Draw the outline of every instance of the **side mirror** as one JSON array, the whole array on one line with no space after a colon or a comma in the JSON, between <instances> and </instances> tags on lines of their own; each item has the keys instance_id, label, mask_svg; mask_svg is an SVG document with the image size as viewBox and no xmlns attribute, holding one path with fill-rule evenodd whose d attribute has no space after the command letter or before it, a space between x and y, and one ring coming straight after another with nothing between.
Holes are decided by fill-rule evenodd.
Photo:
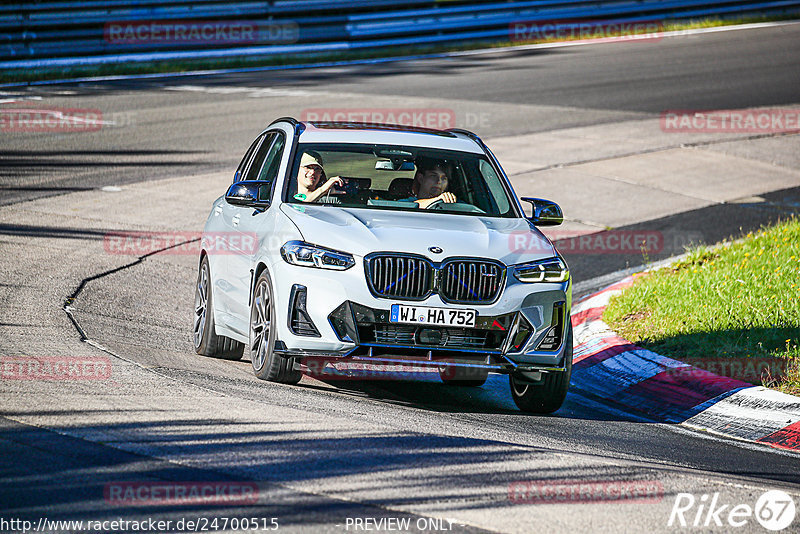
<instances>
[{"instance_id":1,"label":"side mirror","mask_svg":"<svg viewBox=\"0 0 800 534\"><path fill-rule=\"evenodd\" d=\"M543 199L527 197L522 197L521 200L528 202L532 205L532 215L529 219L535 226L553 226L562 224L563 220L563 213L559 205L551 201Z\"/></svg>"},{"instance_id":2,"label":"side mirror","mask_svg":"<svg viewBox=\"0 0 800 534\"><path fill-rule=\"evenodd\" d=\"M231 185L226 192L225 199L231 205L252 207L257 208L266 208L270 203L270 195L272 182L264 181L239 181Z\"/></svg>"}]
</instances>

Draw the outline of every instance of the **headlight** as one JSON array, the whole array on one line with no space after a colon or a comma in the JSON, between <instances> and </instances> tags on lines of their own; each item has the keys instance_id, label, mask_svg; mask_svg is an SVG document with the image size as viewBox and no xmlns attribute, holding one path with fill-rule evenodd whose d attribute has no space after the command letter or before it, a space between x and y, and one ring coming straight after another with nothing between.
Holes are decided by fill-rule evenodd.
<instances>
[{"instance_id":1,"label":"headlight","mask_svg":"<svg viewBox=\"0 0 800 534\"><path fill-rule=\"evenodd\" d=\"M566 263L561 257L554 257L543 260L514 266L514 274L519 281L528 283L545 282L563 282L569 279L569 271Z\"/></svg>"},{"instance_id":2,"label":"headlight","mask_svg":"<svg viewBox=\"0 0 800 534\"><path fill-rule=\"evenodd\" d=\"M346 253L333 250L300 241L290 241L283 245L281 249L281 255L286 262L295 265L308 267L338 270L345 270L351 268L355 263L351 254Z\"/></svg>"}]
</instances>

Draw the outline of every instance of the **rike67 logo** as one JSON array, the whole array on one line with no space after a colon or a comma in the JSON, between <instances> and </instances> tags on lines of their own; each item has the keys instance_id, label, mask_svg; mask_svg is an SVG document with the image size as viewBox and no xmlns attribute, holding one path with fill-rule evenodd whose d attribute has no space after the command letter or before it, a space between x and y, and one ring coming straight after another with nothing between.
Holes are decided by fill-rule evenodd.
<instances>
[{"instance_id":1,"label":"rike67 logo","mask_svg":"<svg viewBox=\"0 0 800 534\"><path fill-rule=\"evenodd\" d=\"M703 494L698 499L695 495L688 493L678 493L668 520L668 527L688 527L692 528L705 527L730 527L739 528L750 524L753 518L764 528L771 531L780 531L790 526L794 520L796 512L795 502L791 496L785 492L778 490L770 490L761 495L753 507L748 504L736 504L724 502L717 491L713 495Z\"/></svg>"}]
</instances>

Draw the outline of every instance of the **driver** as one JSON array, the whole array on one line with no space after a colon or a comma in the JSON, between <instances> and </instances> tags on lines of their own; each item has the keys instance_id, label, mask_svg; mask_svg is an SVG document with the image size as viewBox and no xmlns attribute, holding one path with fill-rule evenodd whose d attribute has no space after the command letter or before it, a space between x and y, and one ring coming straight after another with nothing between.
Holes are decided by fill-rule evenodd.
<instances>
[{"instance_id":1,"label":"driver","mask_svg":"<svg viewBox=\"0 0 800 534\"><path fill-rule=\"evenodd\" d=\"M455 195L447 190L450 172L450 166L446 161L437 159L425 158L419 158L416 163L417 169L412 186L412 192L413 196L403 200L415 201L419 207L424 209L439 201L447 203L452 203L457 202Z\"/></svg>"},{"instance_id":2,"label":"driver","mask_svg":"<svg viewBox=\"0 0 800 534\"><path fill-rule=\"evenodd\" d=\"M325 180L325 174L322 161L320 154L314 151L308 151L301 156L300 167L297 178L298 191L294 198L303 202L313 202L319 199L323 195L329 192L334 185L343 186L345 181L337 176Z\"/></svg>"}]
</instances>

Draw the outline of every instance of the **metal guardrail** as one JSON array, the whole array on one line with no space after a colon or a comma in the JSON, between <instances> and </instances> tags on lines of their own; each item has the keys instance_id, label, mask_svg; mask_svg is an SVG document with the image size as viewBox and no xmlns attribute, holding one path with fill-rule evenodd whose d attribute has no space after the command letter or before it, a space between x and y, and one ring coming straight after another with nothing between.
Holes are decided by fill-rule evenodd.
<instances>
[{"instance_id":1,"label":"metal guardrail","mask_svg":"<svg viewBox=\"0 0 800 534\"><path fill-rule=\"evenodd\" d=\"M283 0L265 1L243 0L232 2L217 0L114 0L46 1L0 5L0 69L28 68L178 59L310 54L321 52L362 50L381 47L476 41L509 41L511 25L522 21L591 20L660 21L716 16L800 13L800 0L745 1L727 0L593 0L517 0L480 2L473 0ZM154 39L157 29L198 26L202 20L207 25L229 28L241 25L257 32L258 38L220 38L212 32L200 39ZM140 27L150 38L141 38Z\"/></svg>"}]
</instances>

